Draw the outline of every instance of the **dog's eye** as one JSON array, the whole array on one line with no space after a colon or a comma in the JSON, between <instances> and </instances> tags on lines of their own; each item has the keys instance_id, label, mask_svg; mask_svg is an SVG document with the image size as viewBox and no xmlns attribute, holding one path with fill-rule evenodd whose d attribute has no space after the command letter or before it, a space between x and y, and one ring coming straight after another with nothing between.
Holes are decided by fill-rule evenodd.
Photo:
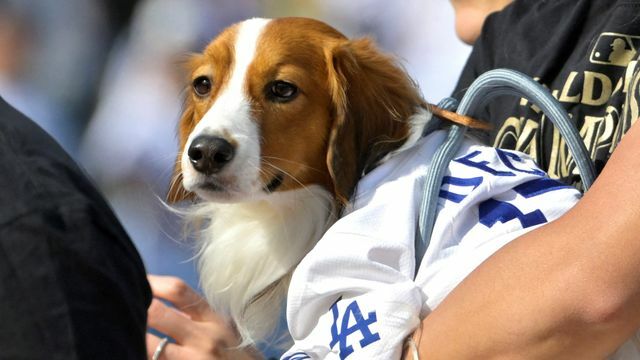
<instances>
[{"instance_id":1,"label":"dog's eye","mask_svg":"<svg viewBox=\"0 0 640 360\"><path fill-rule=\"evenodd\" d=\"M273 101L282 102L286 102L292 100L296 96L298 92L298 88L293 84L283 81L279 80L271 83L269 87L269 91L268 95Z\"/></svg>"},{"instance_id":2,"label":"dog's eye","mask_svg":"<svg viewBox=\"0 0 640 360\"><path fill-rule=\"evenodd\" d=\"M208 77L204 76L200 76L195 79L192 84L193 88L197 95L202 96L208 95L211 90L212 85L211 82Z\"/></svg>"}]
</instances>

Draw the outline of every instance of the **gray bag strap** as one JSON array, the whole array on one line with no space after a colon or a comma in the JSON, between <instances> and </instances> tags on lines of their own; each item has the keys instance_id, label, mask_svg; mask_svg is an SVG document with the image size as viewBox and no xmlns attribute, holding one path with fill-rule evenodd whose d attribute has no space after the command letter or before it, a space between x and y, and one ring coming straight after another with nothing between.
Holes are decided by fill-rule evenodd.
<instances>
[{"instance_id":1,"label":"gray bag strap","mask_svg":"<svg viewBox=\"0 0 640 360\"><path fill-rule=\"evenodd\" d=\"M585 191L591 186L596 177L595 167L577 129L573 124L564 108L551 94L546 88L527 76L517 71L505 69L497 69L484 73L471 84L458 107L455 99L447 98L439 103L438 107L448 110L455 111L457 105L457 112L462 115L472 116L490 101L499 96L508 95L525 98L541 109L559 131L566 143L576 163ZM423 195L418 222L418 230L415 242L416 274L429 245L437 212L439 193L444 175L450 162L458 151L463 140L467 128L457 125L452 125L445 140L436 151L430 170L425 181ZM423 136L433 130L432 126L425 130Z\"/></svg>"}]
</instances>

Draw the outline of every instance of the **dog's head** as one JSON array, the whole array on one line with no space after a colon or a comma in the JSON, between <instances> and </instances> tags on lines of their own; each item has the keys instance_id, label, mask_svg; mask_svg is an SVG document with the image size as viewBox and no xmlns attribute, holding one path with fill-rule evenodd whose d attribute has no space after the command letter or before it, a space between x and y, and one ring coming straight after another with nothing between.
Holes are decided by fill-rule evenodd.
<instances>
[{"instance_id":1,"label":"dog's head","mask_svg":"<svg viewBox=\"0 0 640 360\"><path fill-rule=\"evenodd\" d=\"M257 199L275 192L290 190L314 184L324 187L342 204L349 199L360 176L384 156L399 147L412 133L408 119L424 104L416 86L392 58L380 52L369 39L349 40L336 30L321 22L302 18L283 18L273 20L253 19L231 26L209 44L202 54L195 55L189 62L190 75L184 112L179 125L180 152L177 163L175 180L168 194L169 201L178 201L196 195L208 201L233 202Z\"/></svg>"}]
</instances>

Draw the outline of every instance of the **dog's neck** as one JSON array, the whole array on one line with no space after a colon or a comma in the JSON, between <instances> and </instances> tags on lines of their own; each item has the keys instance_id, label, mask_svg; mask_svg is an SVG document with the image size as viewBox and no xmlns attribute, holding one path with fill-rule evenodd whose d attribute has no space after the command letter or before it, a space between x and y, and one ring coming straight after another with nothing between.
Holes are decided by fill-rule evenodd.
<instances>
[{"instance_id":1,"label":"dog's neck","mask_svg":"<svg viewBox=\"0 0 640 360\"><path fill-rule=\"evenodd\" d=\"M207 299L214 309L230 317L234 322L245 344L264 338L277 322L280 309L285 300L290 276L294 268L311 249L335 220L334 201L330 194L319 186L313 185L302 189L273 193L259 201L230 204L204 203L195 207L189 216L191 221L205 221L199 242L198 263L201 285Z\"/></svg>"}]
</instances>

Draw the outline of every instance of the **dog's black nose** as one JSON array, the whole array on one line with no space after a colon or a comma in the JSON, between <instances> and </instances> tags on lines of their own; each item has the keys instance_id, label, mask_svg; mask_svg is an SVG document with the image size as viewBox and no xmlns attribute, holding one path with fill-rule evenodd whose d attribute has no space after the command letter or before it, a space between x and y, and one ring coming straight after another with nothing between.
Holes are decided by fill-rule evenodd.
<instances>
[{"instance_id":1,"label":"dog's black nose","mask_svg":"<svg viewBox=\"0 0 640 360\"><path fill-rule=\"evenodd\" d=\"M192 164L195 169L196 170L207 175L218 172L233 159L235 151L233 145L223 138L203 135L195 138L192 142L187 153Z\"/></svg>"}]
</instances>

